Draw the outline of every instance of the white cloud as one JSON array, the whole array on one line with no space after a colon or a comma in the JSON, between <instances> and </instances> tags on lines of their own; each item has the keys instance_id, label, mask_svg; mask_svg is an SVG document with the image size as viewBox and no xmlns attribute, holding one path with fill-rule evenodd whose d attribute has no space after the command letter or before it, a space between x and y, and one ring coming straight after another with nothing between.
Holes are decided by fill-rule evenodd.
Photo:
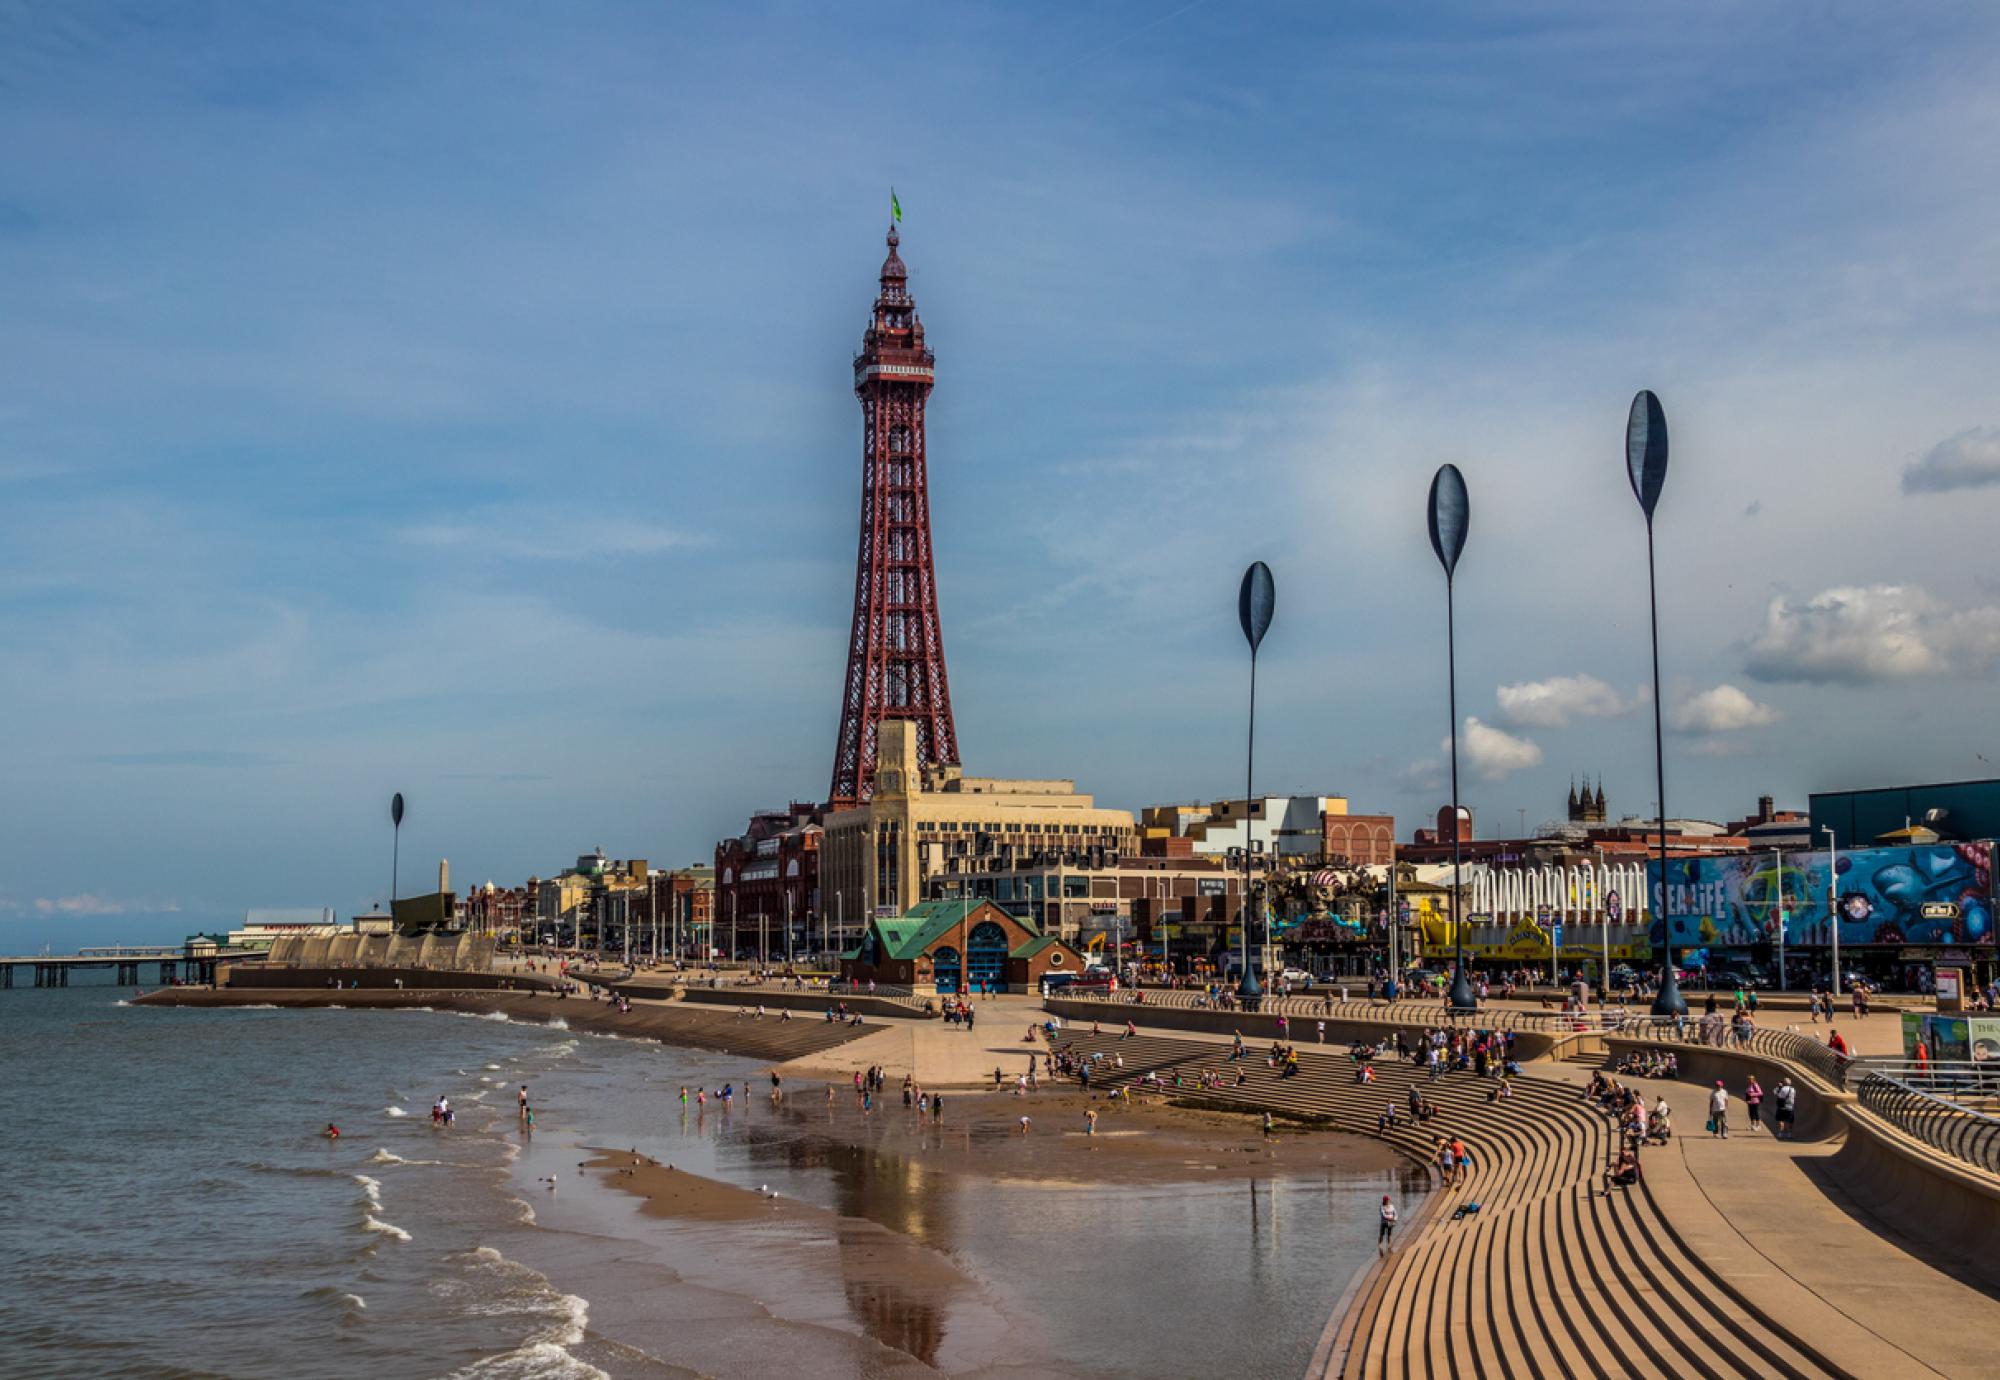
<instances>
[{"instance_id":1,"label":"white cloud","mask_svg":"<svg viewBox=\"0 0 2000 1380\"><path fill-rule=\"evenodd\" d=\"M520 514L495 514L488 521L423 523L400 529L398 538L412 545L454 550L470 550L494 556L548 560L584 560L603 557L655 555L697 544L697 539L666 525L626 519L588 519L553 522Z\"/></svg>"},{"instance_id":2,"label":"white cloud","mask_svg":"<svg viewBox=\"0 0 2000 1380\"><path fill-rule=\"evenodd\" d=\"M1799 603L1781 595L1769 603L1763 628L1750 643L1745 668L1756 679L1858 685L1934 676L1981 667L2000 653L2000 606L1954 609L1917 585L1885 585L1834 587Z\"/></svg>"},{"instance_id":3,"label":"white cloud","mask_svg":"<svg viewBox=\"0 0 2000 1380\"><path fill-rule=\"evenodd\" d=\"M129 901L92 893L81 893L57 898L39 897L33 903L35 913L44 916L116 916L134 912L149 913L175 913L180 909L176 902Z\"/></svg>"},{"instance_id":4,"label":"white cloud","mask_svg":"<svg viewBox=\"0 0 2000 1380\"><path fill-rule=\"evenodd\" d=\"M1398 775L1398 781L1404 790L1423 796L1436 796L1447 788L1449 781L1447 769L1443 762L1435 759L1420 759L1407 765Z\"/></svg>"},{"instance_id":5,"label":"white cloud","mask_svg":"<svg viewBox=\"0 0 2000 1380\"><path fill-rule=\"evenodd\" d=\"M1539 765L1543 759L1542 749L1532 741L1486 724L1475 716L1466 716L1464 723L1464 747L1467 762L1480 777L1487 780L1498 780L1511 772ZM1449 750L1451 740L1447 737L1442 746Z\"/></svg>"},{"instance_id":6,"label":"white cloud","mask_svg":"<svg viewBox=\"0 0 2000 1380\"><path fill-rule=\"evenodd\" d=\"M1628 712L1633 706L1607 683L1593 676L1583 674L1498 686L1496 693L1503 720L1516 727L1562 728L1573 718L1614 717Z\"/></svg>"},{"instance_id":7,"label":"white cloud","mask_svg":"<svg viewBox=\"0 0 2000 1380\"><path fill-rule=\"evenodd\" d=\"M1725 683L1708 690L1688 695L1677 705L1669 716L1669 723L1677 731L1685 733L1722 733L1767 726L1776 722L1780 716L1776 710L1758 702L1736 686Z\"/></svg>"},{"instance_id":8,"label":"white cloud","mask_svg":"<svg viewBox=\"0 0 2000 1380\"><path fill-rule=\"evenodd\" d=\"M1940 441L1918 460L1904 467L1901 487L1905 493L1938 492L2000 484L2000 427L1987 426L1968 429Z\"/></svg>"}]
</instances>

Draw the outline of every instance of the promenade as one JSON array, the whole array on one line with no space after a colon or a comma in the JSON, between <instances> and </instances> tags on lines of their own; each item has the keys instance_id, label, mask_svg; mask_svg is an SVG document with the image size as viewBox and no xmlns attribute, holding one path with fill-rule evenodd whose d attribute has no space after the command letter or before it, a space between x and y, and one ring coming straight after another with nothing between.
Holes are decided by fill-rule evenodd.
<instances>
[{"instance_id":1,"label":"promenade","mask_svg":"<svg viewBox=\"0 0 2000 1380\"><path fill-rule=\"evenodd\" d=\"M1606 1190L1602 1177L1618 1143L1610 1117L1583 1097L1596 1054L1531 1064L1506 1101L1489 1101L1494 1084L1458 1072L1433 1081L1412 1064L1376 1060L1374 1081L1362 1084L1346 1054L1300 1040L1300 1074L1282 1080L1261 1058L1269 1038L1251 1039L1247 1083L1237 1087L1228 1036L1187 1031L1121 1033L1130 1008L1106 1006L1101 1034L1072 1019L1057 1045L1122 1057L1122 1070L1098 1069L1093 1085L1139 1085L1149 1071L1168 1081L1221 1073L1224 1088L1167 1094L1318 1120L1350 1132L1382 1135L1419 1160L1431 1160L1438 1136L1463 1138L1474 1158L1465 1186L1437 1193L1403 1230L1400 1245L1342 1301L1315 1357L1314 1378L1440 1375L1614 1377L1627 1376L2000 1376L1986 1333L2000 1314L1990 1274L1923 1238L1920 1223L1886 1221L1869 1211L1870 1184L1847 1181L1833 1162L1840 1142L1827 1138L1783 1142L1744 1129L1740 1100L1734 1137L1712 1141L1703 1133L1706 1081L1623 1080L1675 1106L1676 1140L1644 1152L1640 1186ZM1401 1117L1412 1087L1438 1106L1434 1121L1379 1132L1376 1119L1393 1103ZM1895 1018L1878 1013L1857 1027L1886 1040ZM1822 1138L1835 1131L1837 1118L1825 1113L1804 1128Z\"/></svg>"}]
</instances>

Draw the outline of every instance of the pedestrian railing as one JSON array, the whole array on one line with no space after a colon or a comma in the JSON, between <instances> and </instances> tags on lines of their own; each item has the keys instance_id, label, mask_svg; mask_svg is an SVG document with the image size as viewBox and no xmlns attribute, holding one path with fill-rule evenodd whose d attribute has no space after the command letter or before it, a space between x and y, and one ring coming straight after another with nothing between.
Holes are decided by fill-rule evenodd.
<instances>
[{"instance_id":1,"label":"pedestrian railing","mask_svg":"<svg viewBox=\"0 0 2000 1380\"><path fill-rule=\"evenodd\" d=\"M2000 1175L2000 1118L1873 1070L1860 1082L1855 1094L1861 1106L1907 1134L1982 1172Z\"/></svg>"},{"instance_id":2,"label":"pedestrian railing","mask_svg":"<svg viewBox=\"0 0 2000 1380\"><path fill-rule=\"evenodd\" d=\"M1718 1016L1661 1017L1613 1008L1582 1012L1536 1011L1486 1007L1465 1015L1442 1003L1407 1001L1332 1001L1303 997L1265 997L1255 1014L1304 1021L1323 1019L1557 1035L1605 1034L1681 1047L1733 1050L1796 1065L1836 1088L1845 1088L1852 1059L1806 1034L1746 1024L1734 1026ZM1124 1008L1124 1016L1137 1019L1148 1007L1209 1009L1231 1015L1243 1011L1240 1006L1212 1005L1198 992L1148 992L1143 1003L1133 1003L1127 993L1065 992L1063 997L1095 1000Z\"/></svg>"},{"instance_id":3,"label":"pedestrian railing","mask_svg":"<svg viewBox=\"0 0 2000 1380\"><path fill-rule=\"evenodd\" d=\"M1982 1109L2000 1109L2000 1062L1961 1060L1957 1061L1915 1060L1899 1056L1864 1056L1849 1067L1850 1079L1877 1074L1939 1097L1958 1102L1981 1104Z\"/></svg>"},{"instance_id":4,"label":"pedestrian railing","mask_svg":"<svg viewBox=\"0 0 2000 1380\"><path fill-rule=\"evenodd\" d=\"M1633 1018L1614 1032L1624 1037L1686 1046L1715 1048L1755 1054L1802 1067L1836 1088L1845 1088L1851 1058L1809 1036L1786 1030L1763 1028L1752 1025L1734 1026L1722 1021L1693 1017L1658 1017L1650 1016Z\"/></svg>"}]
</instances>

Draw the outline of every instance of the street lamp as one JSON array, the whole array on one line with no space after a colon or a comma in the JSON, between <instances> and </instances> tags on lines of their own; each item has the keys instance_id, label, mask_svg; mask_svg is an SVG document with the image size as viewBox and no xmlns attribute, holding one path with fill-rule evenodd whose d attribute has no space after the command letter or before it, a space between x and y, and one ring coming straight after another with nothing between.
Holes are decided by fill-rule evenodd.
<instances>
[{"instance_id":1,"label":"street lamp","mask_svg":"<svg viewBox=\"0 0 2000 1380\"><path fill-rule=\"evenodd\" d=\"M1476 999L1467 976L1464 936L1460 913L1463 818L1459 804L1457 743L1459 731L1455 694L1455 619L1454 576L1469 530L1469 497L1463 477L1455 465L1447 463L1439 467L1429 490L1428 525L1431 543L1447 578L1448 705L1451 727L1449 739L1452 806L1453 862L1451 910L1455 973L1448 1002L1455 1013L1476 1010Z\"/></svg>"},{"instance_id":2,"label":"street lamp","mask_svg":"<svg viewBox=\"0 0 2000 1380\"><path fill-rule=\"evenodd\" d=\"M1254 741L1256 664L1259 647L1270 626L1275 608L1275 584L1268 565L1257 560L1246 569L1239 588L1239 622L1251 653L1245 802L1244 877L1241 943L1244 969L1238 991L1246 1010L1256 1010L1261 1001L1262 989L1250 960L1249 936L1252 919L1251 871L1252 865L1251 835L1254 792Z\"/></svg>"},{"instance_id":3,"label":"street lamp","mask_svg":"<svg viewBox=\"0 0 2000 1380\"><path fill-rule=\"evenodd\" d=\"M1841 994L1841 975L1839 953L1839 934L1840 912L1837 890L1837 837L1831 826L1821 826L1821 832L1827 835L1829 840L1828 884L1828 911L1831 942L1832 974L1832 995L1836 998Z\"/></svg>"},{"instance_id":4,"label":"street lamp","mask_svg":"<svg viewBox=\"0 0 2000 1380\"><path fill-rule=\"evenodd\" d=\"M1647 537L1656 769L1658 852L1661 902L1660 913L1666 963L1660 987L1651 1009L1654 1016L1686 1015L1688 1007L1676 980L1668 890L1664 777L1663 715L1658 637L1657 588L1654 549L1654 512L1662 490L1668 462L1668 434L1661 403L1650 390L1642 390L1634 397L1628 417L1626 456L1628 479L1645 516Z\"/></svg>"},{"instance_id":5,"label":"street lamp","mask_svg":"<svg viewBox=\"0 0 2000 1380\"><path fill-rule=\"evenodd\" d=\"M392 828L392 916L394 905L398 897L400 828L405 812L404 796L398 792L393 795L391 808Z\"/></svg>"}]
</instances>

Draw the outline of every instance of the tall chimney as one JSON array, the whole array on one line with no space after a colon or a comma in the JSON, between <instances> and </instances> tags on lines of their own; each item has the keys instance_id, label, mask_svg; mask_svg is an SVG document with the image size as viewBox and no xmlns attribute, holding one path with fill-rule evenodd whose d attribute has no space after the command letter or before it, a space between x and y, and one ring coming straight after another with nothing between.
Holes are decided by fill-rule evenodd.
<instances>
[{"instance_id":1,"label":"tall chimney","mask_svg":"<svg viewBox=\"0 0 2000 1380\"><path fill-rule=\"evenodd\" d=\"M450 890L449 876L449 864L447 859L440 859L438 874L438 890L440 894Z\"/></svg>"},{"instance_id":2,"label":"tall chimney","mask_svg":"<svg viewBox=\"0 0 2000 1380\"><path fill-rule=\"evenodd\" d=\"M1758 801L1759 821L1767 823L1773 821L1775 816L1774 797L1768 794L1760 796Z\"/></svg>"}]
</instances>

